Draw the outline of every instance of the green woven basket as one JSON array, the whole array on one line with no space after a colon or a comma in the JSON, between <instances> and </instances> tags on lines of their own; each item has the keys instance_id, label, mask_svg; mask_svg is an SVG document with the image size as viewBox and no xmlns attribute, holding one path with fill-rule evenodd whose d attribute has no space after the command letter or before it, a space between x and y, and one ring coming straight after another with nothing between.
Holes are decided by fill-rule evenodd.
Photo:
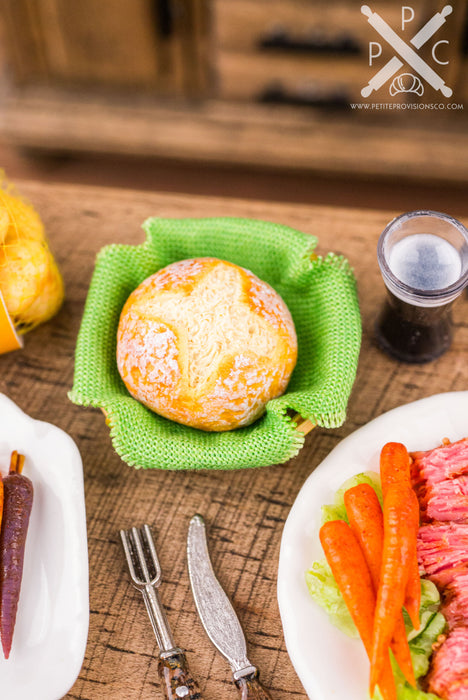
<instances>
[{"instance_id":1,"label":"green woven basket","mask_svg":"<svg viewBox=\"0 0 468 700\"><path fill-rule=\"evenodd\" d=\"M316 425L332 428L340 425L345 421L347 401L355 378L361 339L361 324L354 277L348 262L342 257L330 253L324 258L315 255L316 238L282 225L256 220L232 218L182 219L149 218L143 225L148 239L140 246L110 245L100 250L90 286L76 348L74 383L69 397L76 404L101 408L106 414L114 449L126 463L137 468L188 469L237 469L283 463L297 454L304 442L304 433L297 429L297 422L291 418L291 412ZM209 433L177 424L152 412L130 396L118 373L116 362L116 334L121 310L130 293L145 279L159 269L178 260L206 256L217 257L247 268L275 288L287 304L294 319L298 340L298 360L286 393L267 404L265 414L250 426L220 433Z\"/></svg>"}]
</instances>

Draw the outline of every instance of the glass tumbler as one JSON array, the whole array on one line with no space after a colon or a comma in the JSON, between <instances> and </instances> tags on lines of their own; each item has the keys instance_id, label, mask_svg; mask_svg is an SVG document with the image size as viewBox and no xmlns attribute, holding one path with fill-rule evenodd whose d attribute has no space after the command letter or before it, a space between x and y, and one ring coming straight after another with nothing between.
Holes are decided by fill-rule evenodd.
<instances>
[{"instance_id":1,"label":"glass tumbler","mask_svg":"<svg viewBox=\"0 0 468 700\"><path fill-rule=\"evenodd\" d=\"M468 231L461 223L449 215L433 211L423 210L402 214L389 223L380 236L377 248L377 258L387 291L387 297L376 324L375 331L377 342L387 353L399 360L410 363L424 363L439 357L450 347L453 331L451 308L454 301L468 284Z\"/></svg>"}]
</instances>

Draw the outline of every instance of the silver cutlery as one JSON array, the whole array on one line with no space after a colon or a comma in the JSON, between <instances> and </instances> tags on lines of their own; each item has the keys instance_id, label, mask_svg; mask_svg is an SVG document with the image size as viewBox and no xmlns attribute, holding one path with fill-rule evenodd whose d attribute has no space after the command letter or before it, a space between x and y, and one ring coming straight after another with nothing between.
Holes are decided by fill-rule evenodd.
<instances>
[{"instance_id":1,"label":"silver cutlery","mask_svg":"<svg viewBox=\"0 0 468 700\"><path fill-rule=\"evenodd\" d=\"M205 631L213 644L229 663L233 674L233 679L240 693L241 700L271 700L270 696L259 682L257 668L251 664L248 658L245 637L237 616L227 596L217 579L212 567L207 544L205 524L201 515L195 515L190 521L187 546L188 566L190 581L197 610Z\"/></svg>"},{"instance_id":2,"label":"silver cutlery","mask_svg":"<svg viewBox=\"0 0 468 700\"><path fill-rule=\"evenodd\" d=\"M135 587L142 593L144 601L160 651L159 655L158 672L168 700L203 700L197 684L190 673L184 651L176 646L169 625L164 608L159 597L157 590L161 582L161 569L149 526L145 524L140 530L134 527L127 531L119 530L132 582Z\"/></svg>"}]
</instances>

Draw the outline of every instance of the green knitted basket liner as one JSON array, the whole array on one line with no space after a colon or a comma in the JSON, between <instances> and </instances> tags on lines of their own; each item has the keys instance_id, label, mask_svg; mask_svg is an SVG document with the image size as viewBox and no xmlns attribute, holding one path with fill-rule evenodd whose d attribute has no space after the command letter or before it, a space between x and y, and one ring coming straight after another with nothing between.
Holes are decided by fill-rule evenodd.
<instances>
[{"instance_id":1,"label":"green knitted basket liner","mask_svg":"<svg viewBox=\"0 0 468 700\"><path fill-rule=\"evenodd\" d=\"M147 235L147 241L139 246L111 245L104 248L98 254L77 341L73 390L68 395L75 404L102 408L106 413L114 449L126 463L137 468L188 469L235 469L283 463L297 454L305 441L286 411L291 410L318 425L331 428L341 425L345 419L347 402L356 373L361 337L361 324L354 276L347 260L331 253L324 258L314 255L317 238L282 225L256 220L235 218L176 219L150 218L142 225ZM152 412L130 396L118 372L116 362L116 334L121 310L130 293L145 279L159 269L178 260L204 256L223 259L247 268L276 289L288 306L294 319L298 340L298 360L286 393L267 404L265 414L250 426L220 433L210 433L177 424Z\"/></svg>"}]
</instances>

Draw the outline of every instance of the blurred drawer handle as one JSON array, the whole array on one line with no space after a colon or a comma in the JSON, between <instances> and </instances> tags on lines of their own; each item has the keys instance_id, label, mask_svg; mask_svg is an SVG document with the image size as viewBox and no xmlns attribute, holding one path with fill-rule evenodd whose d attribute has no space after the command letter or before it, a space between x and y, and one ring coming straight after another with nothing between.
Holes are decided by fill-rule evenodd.
<instances>
[{"instance_id":1,"label":"blurred drawer handle","mask_svg":"<svg viewBox=\"0 0 468 700\"><path fill-rule=\"evenodd\" d=\"M274 50L286 53L312 53L359 54L363 51L360 45L353 36L345 33L333 37L327 36L322 32L318 30L312 30L307 34L300 36L293 36L285 29L278 27L266 33L266 34L258 40L258 48L264 50Z\"/></svg>"},{"instance_id":2,"label":"blurred drawer handle","mask_svg":"<svg viewBox=\"0 0 468 700\"><path fill-rule=\"evenodd\" d=\"M348 94L341 88L330 89L326 91L322 89L314 89L313 87L292 91L285 88L279 83L274 83L265 87L258 97L258 102L269 104L279 104L292 106L315 107L334 109L345 109L349 108L350 98Z\"/></svg>"},{"instance_id":3,"label":"blurred drawer handle","mask_svg":"<svg viewBox=\"0 0 468 700\"><path fill-rule=\"evenodd\" d=\"M158 34L163 37L169 37L173 32L174 27L173 20L173 11L172 0L153 0L154 14Z\"/></svg>"}]
</instances>

